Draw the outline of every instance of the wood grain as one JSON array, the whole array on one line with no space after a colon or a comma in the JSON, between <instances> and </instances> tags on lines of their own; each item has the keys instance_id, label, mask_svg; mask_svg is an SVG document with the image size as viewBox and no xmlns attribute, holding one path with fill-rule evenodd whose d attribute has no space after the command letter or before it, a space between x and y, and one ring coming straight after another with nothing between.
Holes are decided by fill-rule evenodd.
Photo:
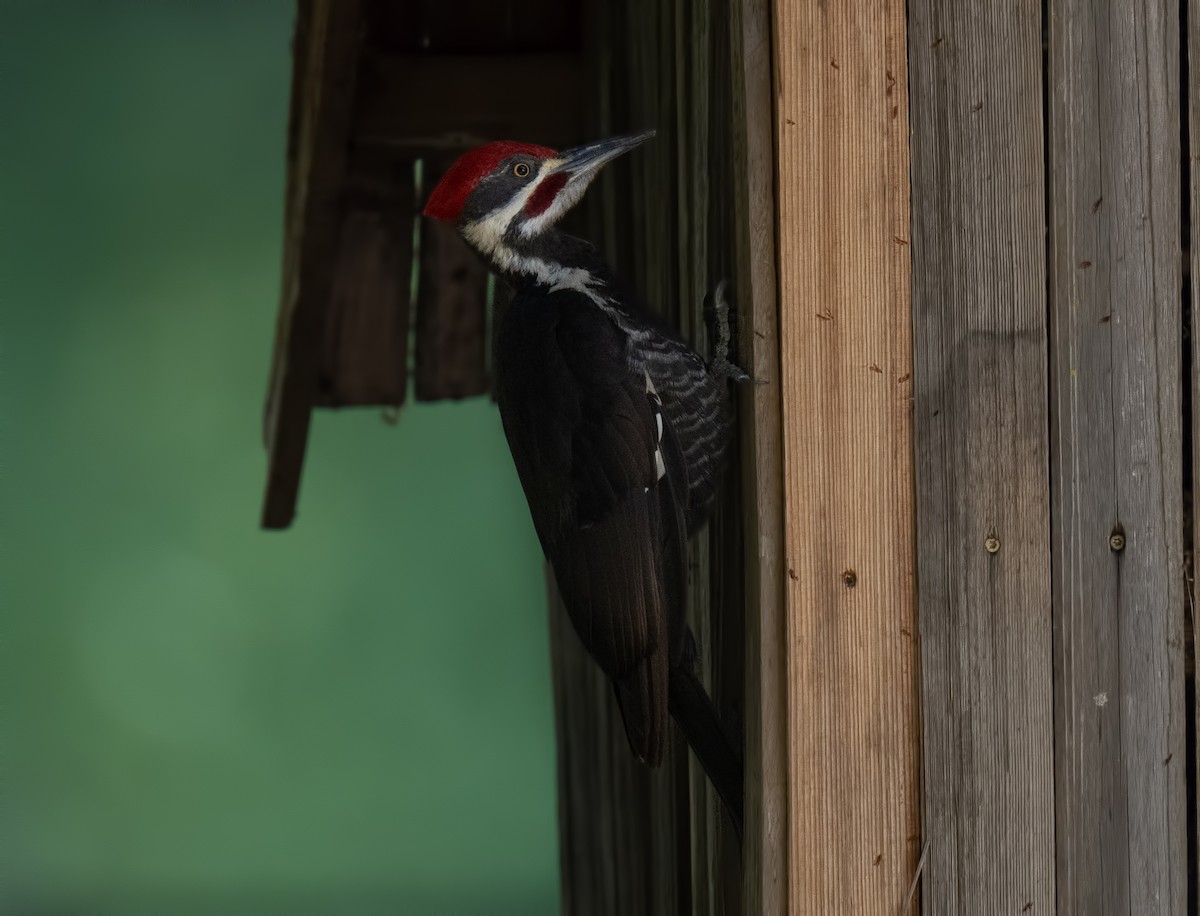
<instances>
[{"instance_id":1,"label":"wood grain","mask_svg":"<svg viewBox=\"0 0 1200 916\"><path fill-rule=\"evenodd\" d=\"M779 333L780 321L776 277L774 96L772 82L771 14L769 0L734 0L729 6L727 33L730 44L732 123L733 227L736 261L735 300L740 306L740 355L751 374L765 383L742 388L740 405L745 572L745 824L743 846L743 913L751 914L785 913L789 901L787 691L787 662L783 496L783 465Z\"/></svg>"},{"instance_id":2,"label":"wood grain","mask_svg":"<svg viewBox=\"0 0 1200 916\"><path fill-rule=\"evenodd\" d=\"M1200 477L1200 0L1189 0L1187 8L1187 81L1183 87L1187 97L1188 141L1188 159L1185 163L1190 174L1190 207L1189 250L1191 309L1191 347L1192 463L1191 474L1192 496L1192 519L1191 544L1193 565L1187 598L1187 608L1190 631L1184 638L1190 640L1191 669L1187 672L1193 703L1191 779L1192 791L1190 798L1195 833L1190 837L1194 857L1190 864L1194 893L1200 894L1200 815L1200 706L1196 701L1196 654L1200 641L1200 622L1196 609L1197 547L1200 542L1200 515L1196 511L1195 491ZM1193 899L1192 904L1200 905L1200 901Z\"/></svg>"},{"instance_id":3,"label":"wood grain","mask_svg":"<svg viewBox=\"0 0 1200 916\"><path fill-rule=\"evenodd\" d=\"M909 284L909 175L904 4L882 0L846 5L779 0L774 5L778 157L779 255L785 517L789 607L787 628L790 783L790 908L792 914L895 913L904 899L919 855L919 744L910 395L912 372Z\"/></svg>"},{"instance_id":4,"label":"wood grain","mask_svg":"<svg viewBox=\"0 0 1200 916\"><path fill-rule=\"evenodd\" d=\"M925 914L1042 914L1054 912L1054 827L1047 411L1042 74L1042 4L1029 0L1004 4L915 0L910 5L913 299L924 782L924 838L931 845L921 882Z\"/></svg>"},{"instance_id":5,"label":"wood grain","mask_svg":"<svg viewBox=\"0 0 1200 916\"><path fill-rule=\"evenodd\" d=\"M1131 7L1072 0L1055 5L1049 28L1049 226L1052 551L1054 592L1057 879L1059 914L1183 914L1186 910L1187 874L1183 642L1180 357L1180 192L1178 3L1161 0Z\"/></svg>"},{"instance_id":6,"label":"wood grain","mask_svg":"<svg viewBox=\"0 0 1200 916\"><path fill-rule=\"evenodd\" d=\"M402 405L407 385L413 221L411 194L408 207L385 213L375 209L352 209L343 216L336 270L326 317L316 399L317 406Z\"/></svg>"},{"instance_id":7,"label":"wood grain","mask_svg":"<svg viewBox=\"0 0 1200 916\"><path fill-rule=\"evenodd\" d=\"M421 224L415 329L414 397L420 401L463 398L487 393L491 390L488 350L491 341L488 325L487 301L488 271L483 261L462 239L453 224L423 217ZM433 187L454 159L450 157L426 161L427 187Z\"/></svg>"}]
</instances>

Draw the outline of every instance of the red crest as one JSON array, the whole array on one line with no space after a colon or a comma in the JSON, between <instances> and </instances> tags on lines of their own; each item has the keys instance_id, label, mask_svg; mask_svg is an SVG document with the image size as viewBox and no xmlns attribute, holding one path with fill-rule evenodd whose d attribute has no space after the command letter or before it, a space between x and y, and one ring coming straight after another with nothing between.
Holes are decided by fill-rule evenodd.
<instances>
[{"instance_id":1,"label":"red crest","mask_svg":"<svg viewBox=\"0 0 1200 916\"><path fill-rule=\"evenodd\" d=\"M508 141L497 141L473 149L461 155L445 173L432 192L424 209L424 215L436 219L450 221L457 219L468 198L481 179L491 173L502 161L511 156L523 153L541 159L556 156L555 150L532 144Z\"/></svg>"}]
</instances>

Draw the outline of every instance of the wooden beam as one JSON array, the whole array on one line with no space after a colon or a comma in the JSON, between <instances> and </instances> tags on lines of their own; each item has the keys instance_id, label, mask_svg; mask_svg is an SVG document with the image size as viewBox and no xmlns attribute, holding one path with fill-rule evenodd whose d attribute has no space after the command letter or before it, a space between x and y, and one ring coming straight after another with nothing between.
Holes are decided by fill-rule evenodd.
<instances>
[{"instance_id":1,"label":"wooden beam","mask_svg":"<svg viewBox=\"0 0 1200 916\"><path fill-rule=\"evenodd\" d=\"M1152 0L1135 8L1070 0L1057 4L1049 24L1049 215L1052 555L1054 588L1055 764L1058 913L1182 915L1187 911L1187 834L1181 494L1180 259L1179 4L1173 0Z\"/></svg>"},{"instance_id":2,"label":"wooden beam","mask_svg":"<svg viewBox=\"0 0 1200 916\"><path fill-rule=\"evenodd\" d=\"M269 470L261 524L267 528L286 528L293 520L322 351L321 339L333 279L341 222L340 199L354 89L360 16L359 0L305 0L299 5L294 39L295 73L292 90L282 296L265 418L265 436L269 450Z\"/></svg>"},{"instance_id":3,"label":"wooden beam","mask_svg":"<svg viewBox=\"0 0 1200 916\"><path fill-rule=\"evenodd\" d=\"M912 390L909 281L909 192L905 5L878 0L849 4L778 0L774 4L778 157L779 256L785 516L789 606L787 630L790 781L790 913L895 913L900 909L920 855L919 744L910 395Z\"/></svg>"},{"instance_id":4,"label":"wooden beam","mask_svg":"<svg viewBox=\"0 0 1200 916\"><path fill-rule=\"evenodd\" d=\"M912 93L912 227L916 444L924 753L924 833L930 849L921 881L924 913L1018 914L1055 912L1054 819L1046 358L1046 309L1042 92L1042 3L1034 0L997 4L987 0L912 0L909 29Z\"/></svg>"},{"instance_id":5,"label":"wooden beam","mask_svg":"<svg viewBox=\"0 0 1200 916\"><path fill-rule=\"evenodd\" d=\"M575 54L547 53L543 54L451 55L370 55L364 59L364 75L355 126L355 143L406 148L419 155L430 151L463 149L489 140L508 139L535 142L557 148L580 142L583 106L580 58Z\"/></svg>"},{"instance_id":6,"label":"wooden beam","mask_svg":"<svg viewBox=\"0 0 1200 916\"><path fill-rule=\"evenodd\" d=\"M728 39L730 43L733 144L733 234L736 256L736 299L743 317L738 333L749 373L766 383L743 387L740 406L745 546L745 812L742 913L749 914L786 913L789 899L787 685L787 667L781 383L779 343L780 320L776 278L774 94L772 84L771 13L769 0L743 0L729 4Z\"/></svg>"},{"instance_id":7,"label":"wooden beam","mask_svg":"<svg viewBox=\"0 0 1200 916\"><path fill-rule=\"evenodd\" d=\"M413 224L414 217L411 206L387 213L374 209L350 209L343 215L335 277L326 316L316 401L319 406L401 405L405 398L407 381Z\"/></svg>"}]
</instances>

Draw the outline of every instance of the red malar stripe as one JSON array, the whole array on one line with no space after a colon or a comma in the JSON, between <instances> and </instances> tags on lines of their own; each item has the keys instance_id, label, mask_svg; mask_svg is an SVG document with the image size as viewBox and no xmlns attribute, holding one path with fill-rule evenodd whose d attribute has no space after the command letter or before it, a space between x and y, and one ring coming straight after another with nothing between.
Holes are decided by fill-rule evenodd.
<instances>
[{"instance_id":1,"label":"red malar stripe","mask_svg":"<svg viewBox=\"0 0 1200 916\"><path fill-rule=\"evenodd\" d=\"M545 212L568 181L569 175L561 172L552 174L543 179L531 195L524 208L525 217L535 217Z\"/></svg>"}]
</instances>

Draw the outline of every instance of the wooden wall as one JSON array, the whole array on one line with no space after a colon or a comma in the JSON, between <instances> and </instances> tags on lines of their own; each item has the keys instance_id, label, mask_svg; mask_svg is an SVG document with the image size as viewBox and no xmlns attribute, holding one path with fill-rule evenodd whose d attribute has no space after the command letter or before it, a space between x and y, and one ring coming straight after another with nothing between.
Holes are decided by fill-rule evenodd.
<instances>
[{"instance_id":1,"label":"wooden wall","mask_svg":"<svg viewBox=\"0 0 1200 916\"><path fill-rule=\"evenodd\" d=\"M590 57L599 74L597 136L654 126L660 136L602 187L593 230L621 269L694 335L702 292L731 273L743 305L743 356L766 383L742 397L741 513L726 505L693 555L693 616L705 649L705 672L730 716L743 709L747 760L747 834L740 863L714 800L678 745L665 771L651 777L628 762L606 687L558 633L559 722L570 731L563 757L564 872L568 912L955 913L1184 914L1197 906L1192 489L1200 423L1193 421L1200 354L1191 331L1197 288L1194 250L1200 91L1196 89L1199 13L1162 0L1136 7L1098 2L878 0L822 5L803 0L592 4Z\"/></svg>"},{"instance_id":2,"label":"wooden wall","mask_svg":"<svg viewBox=\"0 0 1200 916\"><path fill-rule=\"evenodd\" d=\"M787 583L787 689L791 913L896 913L903 903L920 855L919 738L911 397L913 389L909 289L908 88L904 5L884 0L836 4L775 0L779 268Z\"/></svg>"},{"instance_id":3,"label":"wooden wall","mask_svg":"<svg viewBox=\"0 0 1200 916\"><path fill-rule=\"evenodd\" d=\"M1196 612L1196 599L1198 525L1194 493L1200 474L1195 466L1200 460L1200 0L1187 0L1187 26L1183 40L1187 45L1186 66L1181 86L1187 100L1187 156L1184 160L1185 172L1189 177L1188 220L1182 224L1188 245L1184 248L1183 266L1190 274L1190 284L1184 284L1184 295L1190 295L1190 310L1184 312L1191 338L1185 341L1186 357L1190 357L1190 386L1185 375L1185 397L1190 394L1191 445L1190 462L1185 463L1184 472L1189 490L1183 505L1190 514L1190 525L1185 525L1184 534L1190 554L1185 610L1186 627L1183 635L1185 650L1185 677L1192 710L1191 731L1185 743L1191 755L1188 799L1192 830L1189 835L1191 842L1189 901L1195 909L1200 907L1200 784L1200 705L1197 701L1196 678L1196 650L1200 642L1200 621Z\"/></svg>"},{"instance_id":4,"label":"wooden wall","mask_svg":"<svg viewBox=\"0 0 1200 916\"><path fill-rule=\"evenodd\" d=\"M1180 3L1161 0L1135 6L1076 0L1059 4L913 1L909 25L912 83L913 294L920 605L924 735L924 833L931 847L921 883L925 913L1181 914L1189 911L1185 639L1188 591L1182 510L1192 494L1183 485L1182 294Z\"/></svg>"},{"instance_id":5,"label":"wooden wall","mask_svg":"<svg viewBox=\"0 0 1200 916\"><path fill-rule=\"evenodd\" d=\"M1036 2L939 4L918 0L911 7L914 360L924 744L924 831L931 847L921 883L925 913L1053 911L1054 819L1046 354L1047 350L1041 85L1041 5Z\"/></svg>"}]
</instances>

